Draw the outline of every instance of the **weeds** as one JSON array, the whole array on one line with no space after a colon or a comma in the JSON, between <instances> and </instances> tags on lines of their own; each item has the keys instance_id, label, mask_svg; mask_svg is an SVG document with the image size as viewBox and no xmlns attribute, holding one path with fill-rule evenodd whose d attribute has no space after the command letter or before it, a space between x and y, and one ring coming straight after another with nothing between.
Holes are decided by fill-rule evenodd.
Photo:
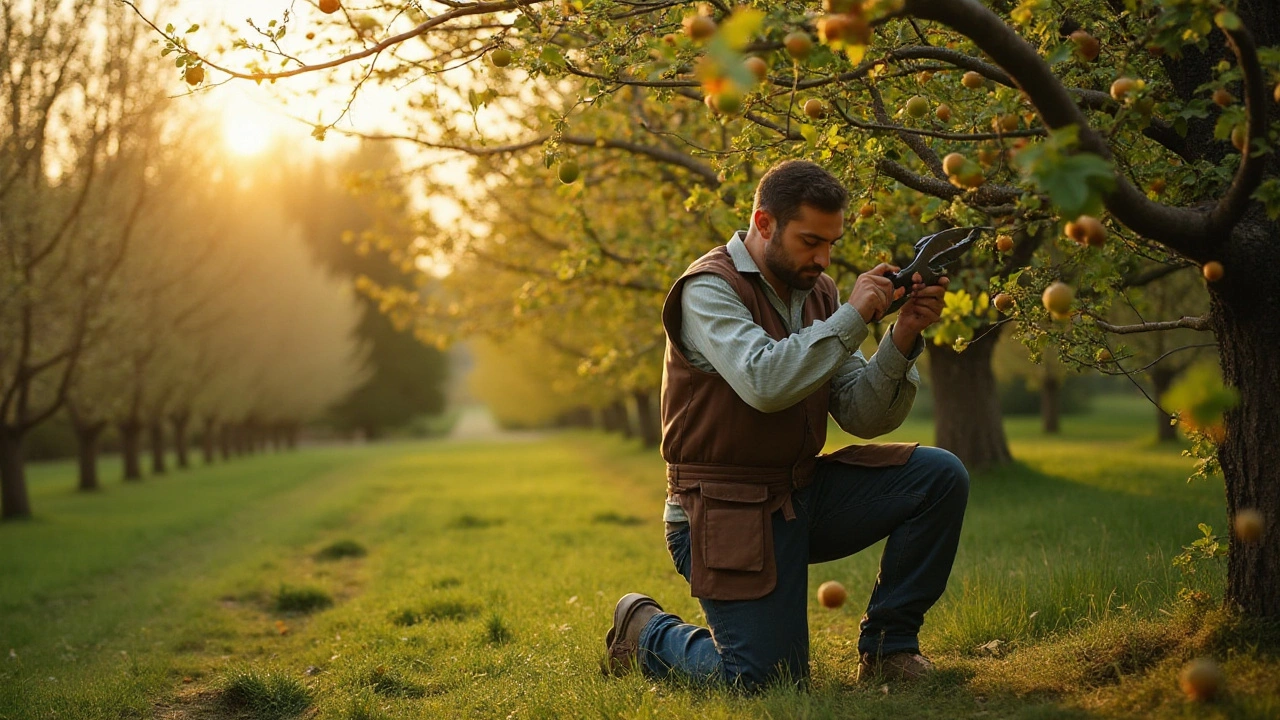
<instances>
[{"instance_id":1,"label":"weeds","mask_svg":"<svg viewBox=\"0 0 1280 720\"><path fill-rule=\"evenodd\" d=\"M224 705L229 709L249 712L253 717L265 720L280 720L297 716L307 709L311 703L310 692L300 681L276 670L264 670L245 667L230 671L223 680L221 699Z\"/></svg>"},{"instance_id":2,"label":"weeds","mask_svg":"<svg viewBox=\"0 0 1280 720\"><path fill-rule=\"evenodd\" d=\"M292 587L282 584L275 597L274 606L276 611L286 613L310 613L330 607L333 603L331 596L321 589L312 587Z\"/></svg>"}]
</instances>

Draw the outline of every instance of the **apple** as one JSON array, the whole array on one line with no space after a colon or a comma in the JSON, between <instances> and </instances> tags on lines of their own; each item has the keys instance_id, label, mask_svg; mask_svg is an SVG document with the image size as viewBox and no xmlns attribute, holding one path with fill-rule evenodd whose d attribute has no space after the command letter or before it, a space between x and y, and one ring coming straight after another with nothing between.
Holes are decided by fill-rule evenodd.
<instances>
[{"instance_id":1,"label":"apple","mask_svg":"<svg viewBox=\"0 0 1280 720\"><path fill-rule=\"evenodd\" d=\"M1091 216L1083 215L1067 223L1065 227L1065 234L1078 243L1092 247L1101 247L1105 242L1107 233L1105 227L1100 220Z\"/></svg>"},{"instance_id":2,"label":"apple","mask_svg":"<svg viewBox=\"0 0 1280 720\"><path fill-rule=\"evenodd\" d=\"M804 104L803 109L805 115L812 119L820 119L826 115L826 108L825 104L821 99L815 98L811 98Z\"/></svg>"},{"instance_id":3,"label":"apple","mask_svg":"<svg viewBox=\"0 0 1280 720\"><path fill-rule=\"evenodd\" d=\"M570 159L562 162L558 169L558 176L561 182L567 184L573 183L579 178L580 170L578 163L574 160Z\"/></svg>"},{"instance_id":4,"label":"apple","mask_svg":"<svg viewBox=\"0 0 1280 720\"><path fill-rule=\"evenodd\" d=\"M931 80L934 74L930 71L922 71L917 74L917 80L919 84L924 84Z\"/></svg>"},{"instance_id":5,"label":"apple","mask_svg":"<svg viewBox=\"0 0 1280 720\"><path fill-rule=\"evenodd\" d=\"M752 56L745 59L743 64L753 75L759 81L764 81L767 77L769 69L767 62L763 59L757 56Z\"/></svg>"},{"instance_id":6,"label":"apple","mask_svg":"<svg viewBox=\"0 0 1280 720\"><path fill-rule=\"evenodd\" d=\"M1056 318L1060 319L1068 315L1074 298L1074 290L1068 285L1060 281L1055 281L1046 288L1042 295L1042 302L1045 308Z\"/></svg>"},{"instance_id":7,"label":"apple","mask_svg":"<svg viewBox=\"0 0 1280 720\"><path fill-rule=\"evenodd\" d=\"M184 79L186 83L193 86L198 85L204 81L205 77L205 71L203 66L197 65L187 66L184 72Z\"/></svg>"},{"instance_id":8,"label":"apple","mask_svg":"<svg viewBox=\"0 0 1280 720\"><path fill-rule=\"evenodd\" d=\"M793 31L785 36L784 41L784 45L791 56L797 60L804 60L811 53L813 44L811 38L805 33L801 31Z\"/></svg>"},{"instance_id":9,"label":"apple","mask_svg":"<svg viewBox=\"0 0 1280 720\"><path fill-rule=\"evenodd\" d=\"M1220 261L1208 261L1202 267L1202 273L1205 279L1210 282L1217 282L1224 276L1224 267Z\"/></svg>"},{"instance_id":10,"label":"apple","mask_svg":"<svg viewBox=\"0 0 1280 720\"><path fill-rule=\"evenodd\" d=\"M908 115L914 118L921 118L925 116L929 109L929 102L924 96L916 95L911 98L906 102L905 109Z\"/></svg>"},{"instance_id":11,"label":"apple","mask_svg":"<svg viewBox=\"0 0 1280 720\"><path fill-rule=\"evenodd\" d=\"M958 174L963 167L967 159L963 154L956 152L947 154L943 159L942 166L944 173L950 176Z\"/></svg>"},{"instance_id":12,"label":"apple","mask_svg":"<svg viewBox=\"0 0 1280 720\"><path fill-rule=\"evenodd\" d=\"M1135 88L1136 82L1131 78L1125 77L1121 77L1113 81L1110 90L1111 97L1117 101L1123 102L1124 98Z\"/></svg>"},{"instance_id":13,"label":"apple","mask_svg":"<svg viewBox=\"0 0 1280 720\"><path fill-rule=\"evenodd\" d=\"M868 218L872 216L876 213L876 204L873 202L868 202L860 207L858 213L861 218Z\"/></svg>"},{"instance_id":14,"label":"apple","mask_svg":"<svg viewBox=\"0 0 1280 720\"><path fill-rule=\"evenodd\" d=\"M705 15L697 14L684 17L682 22L685 33L691 38L695 40L704 40L712 36L716 31L717 25L714 19Z\"/></svg>"},{"instance_id":15,"label":"apple","mask_svg":"<svg viewBox=\"0 0 1280 720\"><path fill-rule=\"evenodd\" d=\"M724 114L735 115L741 111L743 104L742 94L735 90L729 89L721 92L715 96L715 103L718 110Z\"/></svg>"},{"instance_id":16,"label":"apple","mask_svg":"<svg viewBox=\"0 0 1280 720\"><path fill-rule=\"evenodd\" d=\"M1014 307L1014 299L1009 295L1005 293L999 293L993 298L993 302L996 308L1001 312L1007 312Z\"/></svg>"},{"instance_id":17,"label":"apple","mask_svg":"<svg viewBox=\"0 0 1280 720\"><path fill-rule=\"evenodd\" d=\"M992 128L995 133L1005 133L1017 130L1019 125L1019 117L1015 114L1001 114L992 118Z\"/></svg>"},{"instance_id":18,"label":"apple","mask_svg":"<svg viewBox=\"0 0 1280 720\"><path fill-rule=\"evenodd\" d=\"M1095 354L1096 361L1100 363L1107 363L1112 361L1113 356L1110 350L1106 348L1100 348Z\"/></svg>"},{"instance_id":19,"label":"apple","mask_svg":"<svg viewBox=\"0 0 1280 720\"><path fill-rule=\"evenodd\" d=\"M509 49L500 47L492 51L489 56L489 60L494 67L501 68L507 67L512 62L512 54Z\"/></svg>"},{"instance_id":20,"label":"apple","mask_svg":"<svg viewBox=\"0 0 1280 720\"><path fill-rule=\"evenodd\" d=\"M969 71L963 74L961 82L967 89L977 89L981 87L985 84L985 77L976 71Z\"/></svg>"},{"instance_id":21,"label":"apple","mask_svg":"<svg viewBox=\"0 0 1280 720\"><path fill-rule=\"evenodd\" d=\"M817 593L820 604L829 609L835 609L841 607L847 598L847 592L841 583L834 581L826 581L820 585Z\"/></svg>"},{"instance_id":22,"label":"apple","mask_svg":"<svg viewBox=\"0 0 1280 720\"><path fill-rule=\"evenodd\" d=\"M1013 238L1007 234L999 234L996 239L996 247L998 251L1003 253L1011 251L1013 249L1014 243Z\"/></svg>"},{"instance_id":23,"label":"apple","mask_svg":"<svg viewBox=\"0 0 1280 720\"><path fill-rule=\"evenodd\" d=\"M326 14L331 14L340 9L341 5L339 0L320 0L319 5L319 9Z\"/></svg>"},{"instance_id":24,"label":"apple","mask_svg":"<svg viewBox=\"0 0 1280 720\"><path fill-rule=\"evenodd\" d=\"M305 36L307 40L314 40L315 38L315 33L313 32L308 32Z\"/></svg>"},{"instance_id":25,"label":"apple","mask_svg":"<svg viewBox=\"0 0 1280 720\"><path fill-rule=\"evenodd\" d=\"M1220 667L1212 658L1203 657L1192 661L1184 666L1179 675L1179 684L1183 692L1191 699L1198 702L1205 702L1211 700L1221 693L1224 683L1224 677Z\"/></svg>"},{"instance_id":26,"label":"apple","mask_svg":"<svg viewBox=\"0 0 1280 720\"><path fill-rule=\"evenodd\" d=\"M1222 107L1229 107L1235 100L1234 96L1224 88L1218 88L1212 93L1212 101Z\"/></svg>"},{"instance_id":27,"label":"apple","mask_svg":"<svg viewBox=\"0 0 1280 720\"><path fill-rule=\"evenodd\" d=\"M1233 529L1237 537L1241 540L1248 543L1256 543L1260 541L1265 527L1264 517L1261 512L1254 508L1245 508L1237 511L1233 523Z\"/></svg>"},{"instance_id":28,"label":"apple","mask_svg":"<svg viewBox=\"0 0 1280 720\"><path fill-rule=\"evenodd\" d=\"M938 120L944 123L949 123L952 117L952 111L948 104L943 103L938 105L935 111L935 114Z\"/></svg>"},{"instance_id":29,"label":"apple","mask_svg":"<svg viewBox=\"0 0 1280 720\"><path fill-rule=\"evenodd\" d=\"M1247 139L1247 133L1246 126L1242 124L1234 127L1231 132L1230 138L1233 145L1239 151L1244 152Z\"/></svg>"},{"instance_id":30,"label":"apple","mask_svg":"<svg viewBox=\"0 0 1280 720\"><path fill-rule=\"evenodd\" d=\"M820 40L828 44L838 41L844 41L849 35L852 28L851 15L841 14L825 15L817 20L817 24Z\"/></svg>"},{"instance_id":31,"label":"apple","mask_svg":"<svg viewBox=\"0 0 1280 720\"><path fill-rule=\"evenodd\" d=\"M1078 29L1070 34L1069 39L1075 43L1080 54L1086 61L1092 61L1096 59L1100 51L1100 45L1099 41L1087 32L1081 29Z\"/></svg>"},{"instance_id":32,"label":"apple","mask_svg":"<svg viewBox=\"0 0 1280 720\"><path fill-rule=\"evenodd\" d=\"M1150 184L1149 188L1153 194L1159 195L1163 192L1167 185L1165 178L1154 178Z\"/></svg>"},{"instance_id":33,"label":"apple","mask_svg":"<svg viewBox=\"0 0 1280 720\"><path fill-rule=\"evenodd\" d=\"M662 41L669 46L674 46L678 43L679 39L677 35L673 33L667 33L662 37Z\"/></svg>"}]
</instances>

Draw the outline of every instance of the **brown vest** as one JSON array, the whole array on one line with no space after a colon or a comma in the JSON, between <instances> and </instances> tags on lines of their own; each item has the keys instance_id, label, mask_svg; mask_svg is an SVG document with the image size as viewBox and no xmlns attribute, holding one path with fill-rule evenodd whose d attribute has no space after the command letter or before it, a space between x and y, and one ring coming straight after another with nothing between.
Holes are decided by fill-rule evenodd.
<instances>
[{"instance_id":1,"label":"brown vest","mask_svg":"<svg viewBox=\"0 0 1280 720\"><path fill-rule=\"evenodd\" d=\"M667 463L668 487L679 499L691 522L691 593L696 597L720 600L759 599L773 590L777 575L773 549L771 514L781 508L789 521L795 517L790 504L791 491L811 484L818 462L833 461L875 467L902 465L917 445L913 443L851 446L826 456L818 456L826 442L830 381L798 403L775 413L763 413L744 402L720 374L701 371L688 361L680 346L683 286L693 276L710 272L730 282L757 324L776 341L790 335L782 318L768 300L761 283L737 271L726 246L717 247L693 263L676 282L665 301L662 318L667 338L662 390L663 457ZM803 305L803 327L828 318L841 306L834 282L824 274Z\"/></svg>"}]
</instances>

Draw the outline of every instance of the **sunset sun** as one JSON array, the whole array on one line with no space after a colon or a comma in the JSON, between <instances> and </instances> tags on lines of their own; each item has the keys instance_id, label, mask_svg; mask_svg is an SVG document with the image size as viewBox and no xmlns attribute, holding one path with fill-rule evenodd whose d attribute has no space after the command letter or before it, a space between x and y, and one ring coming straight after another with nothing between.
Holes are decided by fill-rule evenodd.
<instances>
[{"instance_id":1,"label":"sunset sun","mask_svg":"<svg viewBox=\"0 0 1280 720\"><path fill-rule=\"evenodd\" d=\"M272 139L272 130L264 118L245 113L232 113L227 116L223 124L223 133L225 146L233 153L242 156L249 156L256 155L267 149Z\"/></svg>"}]
</instances>

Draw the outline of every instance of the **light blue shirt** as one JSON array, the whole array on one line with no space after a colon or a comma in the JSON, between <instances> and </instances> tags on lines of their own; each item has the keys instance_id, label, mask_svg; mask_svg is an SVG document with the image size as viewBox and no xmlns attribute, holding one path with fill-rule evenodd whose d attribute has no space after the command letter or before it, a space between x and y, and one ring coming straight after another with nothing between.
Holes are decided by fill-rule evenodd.
<instances>
[{"instance_id":1,"label":"light blue shirt","mask_svg":"<svg viewBox=\"0 0 1280 720\"><path fill-rule=\"evenodd\" d=\"M791 334L780 340L773 339L755 320L728 280L707 272L687 280L682 293L682 325L680 342L686 358L699 370L720 374L745 402L761 412L778 412L797 403L831 380L830 413L843 430L858 437L872 438L895 429L906 419L920 381L913 363L923 349L923 340L918 338L909 358L892 342L892 331L885 333L875 354L867 361L858 348L870 332L860 313L846 301L831 317L802 328L804 303L811 291L792 290L787 304L764 278L738 232L726 246L736 269L761 285L771 305L776 309ZM663 517L666 522L687 522L687 516L674 498L669 497Z\"/></svg>"}]
</instances>

